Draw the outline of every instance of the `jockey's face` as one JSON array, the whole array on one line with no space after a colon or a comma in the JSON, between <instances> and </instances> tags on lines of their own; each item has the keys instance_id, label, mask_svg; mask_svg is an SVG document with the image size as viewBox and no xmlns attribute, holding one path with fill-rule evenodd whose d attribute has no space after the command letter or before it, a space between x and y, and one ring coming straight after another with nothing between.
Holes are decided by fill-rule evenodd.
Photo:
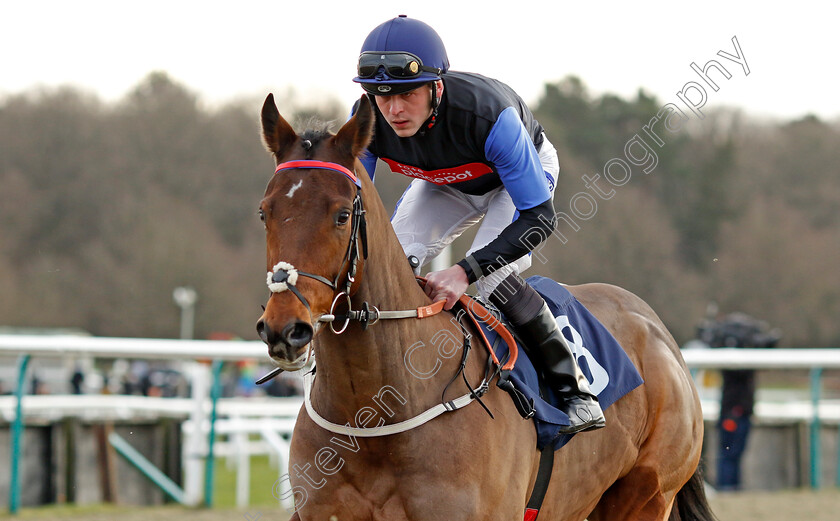
<instances>
[{"instance_id":1,"label":"jockey's face","mask_svg":"<svg viewBox=\"0 0 840 521\"><path fill-rule=\"evenodd\" d=\"M375 99L377 106L391 127L399 137L409 137L415 134L432 113L431 98L432 92L428 84L413 90L400 94L388 96L376 95ZM443 88L443 83L439 81L433 85L438 91L438 100L442 96Z\"/></svg>"}]
</instances>

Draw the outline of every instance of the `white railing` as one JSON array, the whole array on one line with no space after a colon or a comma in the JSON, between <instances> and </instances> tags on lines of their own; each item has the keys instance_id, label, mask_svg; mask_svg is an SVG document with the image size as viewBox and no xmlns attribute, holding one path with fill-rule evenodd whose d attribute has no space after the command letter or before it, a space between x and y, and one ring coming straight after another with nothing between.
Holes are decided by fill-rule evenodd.
<instances>
[{"instance_id":1,"label":"white railing","mask_svg":"<svg viewBox=\"0 0 840 521\"><path fill-rule=\"evenodd\" d=\"M62 335L0 335L0 355L63 356L90 356L100 358L127 358L173 360L241 360L267 357L267 347L260 341L235 341L153 339L93 337Z\"/></svg>"},{"instance_id":2,"label":"white railing","mask_svg":"<svg viewBox=\"0 0 840 521\"><path fill-rule=\"evenodd\" d=\"M65 356L89 356L105 358L133 358L177 360L229 360L258 359L267 357L266 345L258 341L236 341L152 339L91 337L63 335L0 335L0 355ZM738 368L769 369L806 369L818 367L826 369L840 369L840 349L746 349L723 348L719 349L685 349L681 353L691 369Z\"/></svg>"},{"instance_id":3,"label":"white railing","mask_svg":"<svg viewBox=\"0 0 840 521\"><path fill-rule=\"evenodd\" d=\"M690 369L811 369L815 368L830 369L840 369L840 349L751 349L729 348L717 348L713 349L683 349L682 354Z\"/></svg>"}]
</instances>

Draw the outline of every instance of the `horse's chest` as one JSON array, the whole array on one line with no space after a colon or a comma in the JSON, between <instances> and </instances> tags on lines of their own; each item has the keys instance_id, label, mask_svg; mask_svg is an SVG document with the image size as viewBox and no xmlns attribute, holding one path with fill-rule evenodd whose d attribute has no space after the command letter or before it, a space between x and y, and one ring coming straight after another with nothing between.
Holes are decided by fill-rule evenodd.
<instances>
[{"instance_id":1,"label":"horse's chest","mask_svg":"<svg viewBox=\"0 0 840 521\"><path fill-rule=\"evenodd\" d=\"M314 497L310 508L301 509L301 521L316 520L353 521L406 521L418 519L407 512L403 502L398 495L388 495L376 490L364 492L354 487L345 485L337 487L320 497Z\"/></svg>"},{"instance_id":2,"label":"horse's chest","mask_svg":"<svg viewBox=\"0 0 840 521\"><path fill-rule=\"evenodd\" d=\"M466 491L453 485L451 480L442 487L440 479L434 479L421 473L410 473L407 477L380 470L366 474L364 480L335 481L332 488L327 487L310 496L310 500L300 512L302 521L314 520L357 521L417 521L462 520L471 519L475 511L474 496L464 497Z\"/></svg>"}]
</instances>

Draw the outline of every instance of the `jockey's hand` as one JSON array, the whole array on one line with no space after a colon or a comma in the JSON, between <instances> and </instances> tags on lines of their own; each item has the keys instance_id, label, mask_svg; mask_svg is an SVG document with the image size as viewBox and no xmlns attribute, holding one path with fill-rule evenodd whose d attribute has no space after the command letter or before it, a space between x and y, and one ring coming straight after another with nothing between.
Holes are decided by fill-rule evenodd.
<instances>
[{"instance_id":1,"label":"jockey's hand","mask_svg":"<svg viewBox=\"0 0 840 521\"><path fill-rule=\"evenodd\" d=\"M465 292L469 286L469 281L465 272L462 267L456 264L449 268L439 271L428 273L426 277L427 282L424 289L426 294L435 302L446 299L446 303L443 309L450 310Z\"/></svg>"}]
</instances>

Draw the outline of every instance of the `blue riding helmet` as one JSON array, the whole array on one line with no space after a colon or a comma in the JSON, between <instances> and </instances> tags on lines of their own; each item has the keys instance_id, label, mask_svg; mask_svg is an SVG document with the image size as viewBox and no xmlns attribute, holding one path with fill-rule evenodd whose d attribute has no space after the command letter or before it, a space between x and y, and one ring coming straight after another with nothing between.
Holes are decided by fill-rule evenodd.
<instances>
[{"instance_id":1,"label":"blue riding helmet","mask_svg":"<svg viewBox=\"0 0 840 521\"><path fill-rule=\"evenodd\" d=\"M410 91L424 84L441 79L442 75L449 69L449 63L445 47L439 35L428 25L423 22L400 15L376 27L367 37L362 46L356 76L353 81L359 83L368 93L376 95L391 95Z\"/></svg>"}]
</instances>

